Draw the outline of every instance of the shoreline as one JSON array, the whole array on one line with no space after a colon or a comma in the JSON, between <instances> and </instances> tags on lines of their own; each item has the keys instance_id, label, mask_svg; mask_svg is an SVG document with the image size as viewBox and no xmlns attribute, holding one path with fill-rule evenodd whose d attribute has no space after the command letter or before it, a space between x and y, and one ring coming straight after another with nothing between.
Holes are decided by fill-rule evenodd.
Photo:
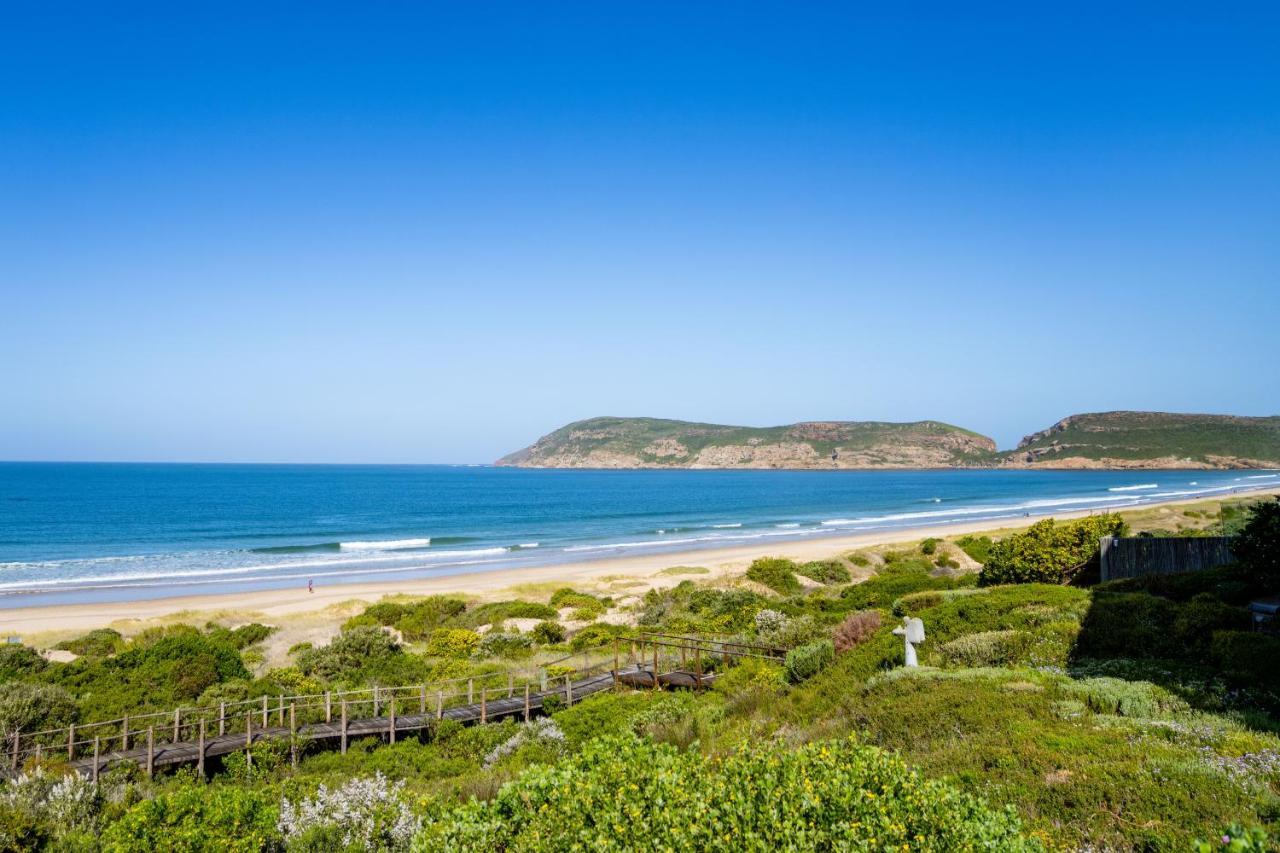
<instances>
[{"instance_id":1,"label":"shoreline","mask_svg":"<svg viewBox=\"0 0 1280 853\"><path fill-rule=\"evenodd\" d=\"M95 628L140 626L152 620L202 622L217 618L260 618L268 621L286 618L343 618L347 602L371 603L389 595L424 595L448 593L483 598L524 587L567 586L618 587L613 595L641 595L648 589L674 585L687 578L709 580L740 572L759 556L783 556L802 562L827 558L862 548L974 533L1023 529L1047 517L1066 519L1085 517L1099 510L1077 510L1053 514L1004 520L993 526L992 519L948 522L807 540L791 540L638 555L412 579L317 586L314 593L298 588L183 595L139 600L11 607L0 607L0 630L7 635L66 638ZM1274 487L1243 491L1219 498L1180 499L1146 504L1120 513L1147 511L1164 507L1219 502L1225 499L1255 498L1275 494ZM664 570L683 565L707 568L706 574L663 574Z\"/></svg>"}]
</instances>

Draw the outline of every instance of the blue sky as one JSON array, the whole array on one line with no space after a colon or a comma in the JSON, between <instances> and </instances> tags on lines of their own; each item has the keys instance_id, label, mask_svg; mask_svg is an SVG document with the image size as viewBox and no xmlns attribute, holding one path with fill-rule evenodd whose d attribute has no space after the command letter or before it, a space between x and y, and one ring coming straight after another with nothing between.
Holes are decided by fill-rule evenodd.
<instances>
[{"instance_id":1,"label":"blue sky","mask_svg":"<svg viewBox=\"0 0 1280 853\"><path fill-rule=\"evenodd\" d=\"M423 462L489 461L570 420L606 413L763 425L813 419L946 420L988 433L1005 446L1069 413L1121 408L1280 414L1280 11L1274 6L1068 4L860 9L851 4L205 4L38 4L7 9L0 45L0 459Z\"/></svg>"}]
</instances>

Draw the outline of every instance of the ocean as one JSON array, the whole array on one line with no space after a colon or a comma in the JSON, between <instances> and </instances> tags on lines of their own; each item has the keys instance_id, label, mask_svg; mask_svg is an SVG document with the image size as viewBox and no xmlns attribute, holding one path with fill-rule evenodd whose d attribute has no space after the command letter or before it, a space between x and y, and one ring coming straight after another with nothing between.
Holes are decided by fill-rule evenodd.
<instances>
[{"instance_id":1,"label":"ocean","mask_svg":"<svg viewBox=\"0 0 1280 853\"><path fill-rule=\"evenodd\" d=\"M1265 471L617 471L539 470L469 466L412 466L0 463L0 606L119 600L271 588L435 576L617 556L774 542L958 521L997 520L1075 510L1133 507L1164 499L1220 496L1241 489L1280 484L1280 473Z\"/></svg>"}]
</instances>

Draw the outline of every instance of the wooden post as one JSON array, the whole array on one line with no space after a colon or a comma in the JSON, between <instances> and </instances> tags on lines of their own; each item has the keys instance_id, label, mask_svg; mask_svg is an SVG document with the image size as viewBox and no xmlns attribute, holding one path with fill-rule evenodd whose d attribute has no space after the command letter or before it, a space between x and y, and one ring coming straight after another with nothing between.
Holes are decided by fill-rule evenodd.
<instances>
[{"instance_id":1,"label":"wooden post","mask_svg":"<svg viewBox=\"0 0 1280 853\"><path fill-rule=\"evenodd\" d=\"M206 744L206 721L202 718L199 723L198 736L198 745L197 768L198 773L203 780L204 775Z\"/></svg>"},{"instance_id":2,"label":"wooden post","mask_svg":"<svg viewBox=\"0 0 1280 853\"><path fill-rule=\"evenodd\" d=\"M524 687L524 720L527 724L530 721L531 711L530 690L530 686L527 682Z\"/></svg>"},{"instance_id":3,"label":"wooden post","mask_svg":"<svg viewBox=\"0 0 1280 853\"><path fill-rule=\"evenodd\" d=\"M346 754L348 742L348 707L347 700L343 699L341 703L340 714L341 712L341 729L340 748L342 754Z\"/></svg>"},{"instance_id":4,"label":"wooden post","mask_svg":"<svg viewBox=\"0 0 1280 853\"><path fill-rule=\"evenodd\" d=\"M682 642L680 647L681 663L681 670L683 671L687 670L687 661L686 646L684 642Z\"/></svg>"},{"instance_id":5,"label":"wooden post","mask_svg":"<svg viewBox=\"0 0 1280 853\"><path fill-rule=\"evenodd\" d=\"M379 688L375 685L373 688L373 717L376 718L380 715L380 699Z\"/></svg>"},{"instance_id":6,"label":"wooden post","mask_svg":"<svg viewBox=\"0 0 1280 853\"><path fill-rule=\"evenodd\" d=\"M443 713L443 690L437 690L436 716L437 720L442 719Z\"/></svg>"},{"instance_id":7,"label":"wooden post","mask_svg":"<svg viewBox=\"0 0 1280 853\"><path fill-rule=\"evenodd\" d=\"M68 761L72 760L74 755L74 741L75 725L71 724L68 728L67 749L67 757Z\"/></svg>"},{"instance_id":8,"label":"wooden post","mask_svg":"<svg viewBox=\"0 0 1280 853\"><path fill-rule=\"evenodd\" d=\"M482 686L480 693L480 722L484 724L487 720L486 700L485 695L486 691Z\"/></svg>"},{"instance_id":9,"label":"wooden post","mask_svg":"<svg viewBox=\"0 0 1280 853\"><path fill-rule=\"evenodd\" d=\"M269 725L269 720L268 716L269 712L268 707L268 697L264 694L261 699L261 727L265 730Z\"/></svg>"},{"instance_id":10,"label":"wooden post","mask_svg":"<svg viewBox=\"0 0 1280 853\"><path fill-rule=\"evenodd\" d=\"M252 712L246 711L246 724L245 743L246 749L252 745L252 727L253 717Z\"/></svg>"},{"instance_id":11,"label":"wooden post","mask_svg":"<svg viewBox=\"0 0 1280 853\"><path fill-rule=\"evenodd\" d=\"M695 690L700 690L702 686L702 676L701 653L701 649L700 645L695 645L695 670L697 678Z\"/></svg>"},{"instance_id":12,"label":"wooden post","mask_svg":"<svg viewBox=\"0 0 1280 853\"><path fill-rule=\"evenodd\" d=\"M180 739L181 717L181 709L177 708L174 712L173 737L171 742L178 743Z\"/></svg>"},{"instance_id":13,"label":"wooden post","mask_svg":"<svg viewBox=\"0 0 1280 853\"><path fill-rule=\"evenodd\" d=\"M283 693L279 699L277 718L279 727L284 725L284 700Z\"/></svg>"},{"instance_id":14,"label":"wooden post","mask_svg":"<svg viewBox=\"0 0 1280 853\"><path fill-rule=\"evenodd\" d=\"M325 719L326 724L332 723L332 711L331 692L327 690L324 695Z\"/></svg>"},{"instance_id":15,"label":"wooden post","mask_svg":"<svg viewBox=\"0 0 1280 853\"><path fill-rule=\"evenodd\" d=\"M507 698L512 698L514 691L514 684L513 673L508 672L507 681Z\"/></svg>"},{"instance_id":16,"label":"wooden post","mask_svg":"<svg viewBox=\"0 0 1280 853\"><path fill-rule=\"evenodd\" d=\"M388 735L390 744L395 744L396 740L396 702L394 693L389 702L389 720Z\"/></svg>"},{"instance_id":17,"label":"wooden post","mask_svg":"<svg viewBox=\"0 0 1280 853\"><path fill-rule=\"evenodd\" d=\"M35 761L37 765L41 764L43 760L42 749L42 745L38 741L35 748Z\"/></svg>"},{"instance_id":18,"label":"wooden post","mask_svg":"<svg viewBox=\"0 0 1280 853\"><path fill-rule=\"evenodd\" d=\"M620 642L619 638L615 636L613 644L614 657L613 670L613 684L615 688L619 685L620 652L619 647Z\"/></svg>"},{"instance_id":19,"label":"wooden post","mask_svg":"<svg viewBox=\"0 0 1280 853\"><path fill-rule=\"evenodd\" d=\"M653 689L657 690L659 686L658 678L659 660L659 645L655 642L653 646Z\"/></svg>"},{"instance_id":20,"label":"wooden post","mask_svg":"<svg viewBox=\"0 0 1280 853\"><path fill-rule=\"evenodd\" d=\"M121 746L123 751L127 751L129 748L130 739L129 722L129 718L127 714L122 719Z\"/></svg>"},{"instance_id":21,"label":"wooden post","mask_svg":"<svg viewBox=\"0 0 1280 853\"><path fill-rule=\"evenodd\" d=\"M94 740L93 757L92 780L95 784L98 782L99 772L101 739L99 735L95 735Z\"/></svg>"},{"instance_id":22,"label":"wooden post","mask_svg":"<svg viewBox=\"0 0 1280 853\"><path fill-rule=\"evenodd\" d=\"M289 708L290 749L291 761L291 765L296 768L298 764L297 737L296 712L296 702L291 702Z\"/></svg>"},{"instance_id":23,"label":"wooden post","mask_svg":"<svg viewBox=\"0 0 1280 853\"><path fill-rule=\"evenodd\" d=\"M154 772L154 727L148 727L147 734L146 773L148 777L152 777Z\"/></svg>"},{"instance_id":24,"label":"wooden post","mask_svg":"<svg viewBox=\"0 0 1280 853\"><path fill-rule=\"evenodd\" d=\"M474 704L474 679L470 678L468 680L468 704Z\"/></svg>"},{"instance_id":25,"label":"wooden post","mask_svg":"<svg viewBox=\"0 0 1280 853\"><path fill-rule=\"evenodd\" d=\"M564 675L565 683L566 706L573 704L572 703L572 685L569 674Z\"/></svg>"},{"instance_id":26,"label":"wooden post","mask_svg":"<svg viewBox=\"0 0 1280 853\"><path fill-rule=\"evenodd\" d=\"M226 702L220 702L219 707L218 732L219 736L225 735L226 707Z\"/></svg>"},{"instance_id":27,"label":"wooden post","mask_svg":"<svg viewBox=\"0 0 1280 853\"><path fill-rule=\"evenodd\" d=\"M425 683L420 685L419 696L419 713L421 716L425 716L427 703L427 688Z\"/></svg>"}]
</instances>

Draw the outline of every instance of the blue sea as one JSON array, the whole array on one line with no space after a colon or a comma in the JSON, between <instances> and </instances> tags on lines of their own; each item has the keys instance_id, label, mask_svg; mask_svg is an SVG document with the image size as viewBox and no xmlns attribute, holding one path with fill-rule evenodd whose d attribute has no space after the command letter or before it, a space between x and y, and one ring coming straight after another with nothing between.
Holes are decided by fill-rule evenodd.
<instances>
[{"instance_id":1,"label":"blue sea","mask_svg":"<svg viewBox=\"0 0 1280 853\"><path fill-rule=\"evenodd\" d=\"M1280 473L1264 471L603 471L514 469L479 466L394 466L0 463L0 606L115 600L286 587L435 576L617 556L803 539L958 521L992 520L1138 505L1175 498L1209 497L1280 483Z\"/></svg>"}]
</instances>

